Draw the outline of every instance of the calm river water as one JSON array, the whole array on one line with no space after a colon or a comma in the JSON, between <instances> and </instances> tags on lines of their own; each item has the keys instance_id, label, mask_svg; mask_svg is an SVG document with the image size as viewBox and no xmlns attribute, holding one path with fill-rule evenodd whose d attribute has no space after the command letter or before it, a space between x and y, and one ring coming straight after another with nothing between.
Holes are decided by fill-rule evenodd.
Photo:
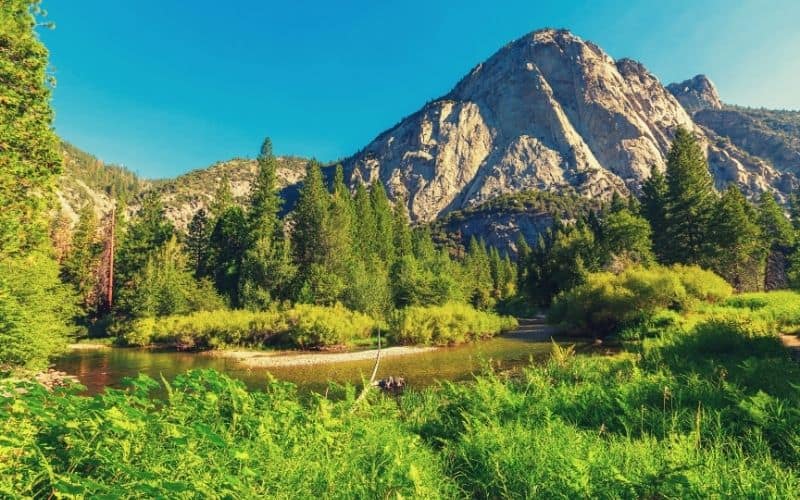
<instances>
[{"instance_id":1,"label":"calm river water","mask_svg":"<svg viewBox=\"0 0 800 500\"><path fill-rule=\"evenodd\" d=\"M188 352L162 351L127 348L110 348L99 350L75 350L58 359L54 368L76 376L92 395L107 387L121 388L123 379L143 373L157 379L162 375L169 380L188 369L212 368L241 380L252 389L264 388L267 371L279 379L296 383L301 390L324 391L329 381L358 384L370 375L374 361L335 362L304 366L257 368L247 368L235 360ZM469 379L490 362L504 369L547 358L551 349L550 342L534 341L524 335L511 334L484 341L427 352L381 359L378 378L403 376L409 387L424 387L442 380L456 381Z\"/></svg>"}]
</instances>

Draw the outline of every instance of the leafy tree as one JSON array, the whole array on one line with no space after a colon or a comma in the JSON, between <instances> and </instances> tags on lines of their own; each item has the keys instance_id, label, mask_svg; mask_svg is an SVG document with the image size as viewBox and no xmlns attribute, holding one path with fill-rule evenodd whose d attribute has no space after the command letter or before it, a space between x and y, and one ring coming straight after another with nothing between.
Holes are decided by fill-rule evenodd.
<instances>
[{"instance_id":1,"label":"leafy tree","mask_svg":"<svg viewBox=\"0 0 800 500\"><path fill-rule=\"evenodd\" d=\"M223 300L214 292L210 282L204 280L196 281L190 271L186 255L174 235L157 251L150 255L144 268L135 278L131 286L127 287L120 299L123 304L123 309L129 312L134 318L163 316L177 314L184 314L199 310L214 310L224 308Z\"/></svg>"},{"instance_id":2,"label":"leafy tree","mask_svg":"<svg viewBox=\"0 0 800 500\"><path fill-rule=\"evenodd\" d=\"M717 197L713 185L706 158L695 137L689 130L679 127L668 155L666 178L665 230L664 234L667 244L662 250L666 263L701 264L707 260L709 250L708 239L708 226Z\"/></svg>"},{"instance_id":3,"label":"leafy tree","mask_svg":"<svg viewBox=\"0 0 800 500\"><path fill-rule=\"evenodd\" d=\"M620 260L624 263L643 264L651 263L654 259L652 250L651 229L647 220L630 211L627 206L623 207L609 213L602 222L602 237L600 243L604 256L606 266Z\"/></svg>"},{"instance_id":4,"label":"leafy tree","mask_svg":"<svg viewBox=\"0 0 800 500\"><path fill-rule=\"evenodd\" d=\"M50 255L36 251L24 256L0 259L0 372L6 372L20 367L31 370L40 370L47 367L48 357L64 350L67 340L75 331L70 325L71 319L77 315L76 298L70 286L61 283L58 278L59 268Z\"/></svg>"},{"instance_id":5,"label":"leafy tree","mask_svg":"<svg viewBox=\"0 0 800 500\"><path fill-rule=\"evenodd\" d=\"M761 230L755 222L756 218L755 212L736 185L730 185L717 203L709 225L709 238L715 246L713 255L708 263L709 267L725 279L738 290L754 290L760 288L763 276L766 253Z\"/></svg>"}]
</instances>

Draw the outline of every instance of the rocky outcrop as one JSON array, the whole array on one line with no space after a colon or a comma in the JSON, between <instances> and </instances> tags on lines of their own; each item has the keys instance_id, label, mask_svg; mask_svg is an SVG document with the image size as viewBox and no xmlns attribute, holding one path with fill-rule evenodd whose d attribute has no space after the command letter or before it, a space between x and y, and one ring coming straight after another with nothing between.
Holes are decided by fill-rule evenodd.
<instances>
[{"instance_id":1,"label":"rocky outcrop","mask_svg":"<svg viewBox=\"0 0 800 500\"><path fill-rule=\"evenodd\" d=\"M723 141L707 129L695 125L684 107L641 63L626 59L615 61L598 47L566 31L549 29L535 32L507 45L464 77L451 92L400 122L345 162L346 173L354 183L381 180L393 198L405 200L413 220L427 222L454 210L474 206L498 196L525 190L563 191L568 188L590 198L607 199L615 192L637 192L654 167L663 170L672 135L678 126L693 129L705 146L719 187L735 181L750 195L765 189L781 191L788 181L769 164L747 154L732 143ZM686 92L715 105L719 98L708 80L698 79Z\"/></svg>"},{"instance_id":2,"label":"rocky outcrop","mask_svg":"<svg viewBox=\"0 0 800 500\"><path fill-rule=\"evenodd\" d=\"M678 83L670 84L667 88L678 100L685 109L690 113L706 109L717 110L722 109L723 105L715 86L707 76L700 74L691 79Z\"/></svg>"}]
</instances>

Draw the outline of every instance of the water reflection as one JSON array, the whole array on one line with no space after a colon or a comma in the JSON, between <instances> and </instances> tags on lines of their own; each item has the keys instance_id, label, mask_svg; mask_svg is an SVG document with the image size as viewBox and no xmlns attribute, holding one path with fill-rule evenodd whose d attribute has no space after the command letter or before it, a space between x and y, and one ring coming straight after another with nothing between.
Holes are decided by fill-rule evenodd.
<instances>
[{"instance_id":1,"label":"water reflection","mask_svg":"<svg viewBox=\"0 0 800 500\"><path fill-rule=\"evenodd\" d=\"M296 383L301 390L323 391L330 381L357 384L370 375L373 364L372 360L300 366L249 369L234 360L195 353L114 348L101 350L82 350L69 353L56 362L56 368L76 376L92 395L107 387L121 387L122 379L143 373L157 379L162 375L169 380L188 369L212 368L241 380L252 389L264 388L267 372L279 379ZM423 387L441 380L463 380L482 370L490 361L504 369L546 358L551 348L549 342L533 342L523 336L512 335L471 344L404 356L382 359L377 377L402 376L410 387Z\"/></svg>"}]
</instances>

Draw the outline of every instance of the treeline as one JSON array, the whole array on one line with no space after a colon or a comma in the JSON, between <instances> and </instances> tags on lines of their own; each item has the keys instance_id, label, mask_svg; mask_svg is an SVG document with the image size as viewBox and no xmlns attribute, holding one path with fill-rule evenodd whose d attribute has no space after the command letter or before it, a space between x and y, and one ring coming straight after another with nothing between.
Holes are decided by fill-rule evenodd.
<instances>
[{"instance_id":1,"label":"treeline","mask_svg":"<svg viewBox=\"0 0 800 500\"><path fill-rule=\"evenodd\" d=\"M193 216L186 235L179 234L166 218L157 194L145 196L140 211L128 222L116 219L116 262L114 272L117 298L111 310L106 302L108 284L102 280L110 265L105 255L110 231L97 229L95 214L89 209L82 211L64 262L64 277L81 293L88 315L97 320L111 312L118 323L140 318L156 317L227 308L262 311L297 303L331 306L338 304L377 318L387 318L393 310L414 306L430 306L456 302L467 303L484 310L516 294L516 267L509 257L475 239L461 258L455 258L445 249L436 248L426 227L412 228L403 202L391 203L379 181L352 191L345 185L341 167L337 167L333 179L326 183L320 163L309 162L296 207L285 219L279 216L282 206L276 180L277 162L269 139L265 140L258 158L258 172L245 207L234 203L229 183L223 182L208 211L201 209Z\"/></svg>"},{"instance_id":2,"label":"treeline","mask_svg":"<svg viewBox=\"0 0 800 500\"><path fill-rule=\"evenodd\" d=\"M655 171L643 186L641 198L615 196L608 205L571 220L559 220L531 246L524 240L518 241L519 289L532 305L548 308L558 294L585 283L589 274L604 271L619 273L630 266L673 265L694 265L710 270L723 277L739 292L800 286L800 255L797 244L797 233L800 228L800 192L791 199L791 215L789 219L771 193L765 191L755 203L748 201L737 186L732 184L722 193L716 192L704 152L690 131L679 127L668 156L666 173Z\"/></svg>"}]
</instances>

